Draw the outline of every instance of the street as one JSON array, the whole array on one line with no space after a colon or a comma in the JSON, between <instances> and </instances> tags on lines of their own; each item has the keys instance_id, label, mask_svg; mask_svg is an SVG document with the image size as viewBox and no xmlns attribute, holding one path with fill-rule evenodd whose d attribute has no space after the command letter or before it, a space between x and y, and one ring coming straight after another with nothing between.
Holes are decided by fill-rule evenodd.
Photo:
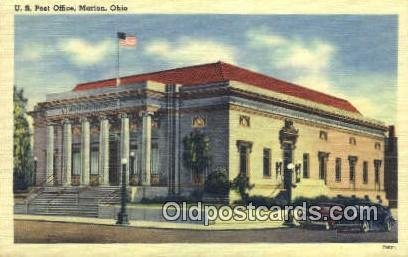
<instances>
[{"instance_id":1,"label":"street","mask_svg":"<svg viewBox=\"0 0 408 257\"><path fill-rule=\"evenodd\" d=\"M314 229L288 228L255 229L247 230L238 230L210 231L179 229L168 229L125 227L77 223L57 222L22 220L14 220L15 236L15 243L258 243L263 242L276 243L278 242L291 243L325 242L336 243L380 242L387 243L397 242L397 226L394 226L391 232L373 232L367 233L327 231Z\"/></svg>"}]
</instances>

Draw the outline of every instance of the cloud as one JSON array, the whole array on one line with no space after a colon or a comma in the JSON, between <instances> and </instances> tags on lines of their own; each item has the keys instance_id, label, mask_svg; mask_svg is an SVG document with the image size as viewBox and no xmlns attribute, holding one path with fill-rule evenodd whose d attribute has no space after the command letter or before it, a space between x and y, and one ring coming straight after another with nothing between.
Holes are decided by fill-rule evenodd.
<instances>
[{"instance_id":1,"label":"cloud","mask_svg":"<svg viewBox=\"0 0 408 257\"><path fill-rule=\"evenodd\" d=\"M145 48L145 54L150 55L172 63L176 66L198 64L211 62L215 62L220 60L231 63L236 63L236 50L231 46L220 42L209 40L204 40L188 38L182 38L175 42L171 42L162 39L150 41Z\"/></svg>"},{"instance_id":2,"label":"cloud","mask_svg":"<svg viewBox=\"0 0 408 257\"><path fill-rule=\"evenodd\" d=\"M348 74L338 77L334 82L342 91L337 95L349 100L352 104L356 106L364 116L371 117L391 124L396 122L397 111L396 107L397 99L397 83L395 75L386 73L376 73L364 72L366 73Z\"/></svg>"},{"instance_id":3,"label":"cloud","mask_svg":"<svg viewBox=\"0 0 408 257\"><path fill-rule=\"evenodd\" d=\"M252 47L266 47L277 46L285 44L288 40L284 37L279 35L271 34L264 26L260 28L247 31L246 36L250 39L250 43Z\"/></svg>"},{"instance_id":4,"label":"cloud","mask_svg":"<svg viewBox=\"0 0 408 257\"><path fill-rule=\"evenodd\" d=\"M44 59L44 58L48 56L52 56L54 54L52 49L43 44L37 43L32 43L29 45L24 45L22 49L18 52L16 56L17 58L15 59L25 62L29 62L40 61Z\"/></svg>"},{"instance_id":5,"label":"cloud","mask_svg":"<svg viewBox=\"0 0 408 257\"><path fill-rule=\"evenodd\" d=\"M107 40L96 42L89 42L85 40L78 38L72 38L60 42L59 47L70 61L79 66L86 66L95 64L105 59L108 55L112 54L114 50L114 46L112 40Z\"/></svg>"},{"instance_id":6,"label":"cloud","mask_svg":"<svg viewBox=\"0 0 408 257\"><path fill-rule=\"evenodd\" d=\"M333 58L334 48L333 46L327 43L319 41L315 41L309 46L299 43L295 42L291 44L284 46L288 49L286 56L277 62L276 64L278 68L284 68L301 69L307 72L319 74L325 72L329 66L332 59Z\"/></svg>"},{"instance_id":7,"label":"cloud","mask_svg":"<svg viewBox=\"0 0 408 257\"><path fill-rule=\"evenodd\" d=\"M291 81L323 92L330 93L332 87L328 72L337 49L332 44L316 39L307 41L297 38L291 38L276 34L261 26L261 28L253 29L246 32L246 36L248 40L248 46L257 51L263 51L263 56L271 68L281 73L287 74Z\"/></svg>"},{"instance_id":8,"label":"cloud","mask_svg":"<svg viewBox=\"0 0 408 257\"><path fill-rule=\"evenodd\" d=\"M66 71L50 72L46 69L40 65L31 65L23 67L21 66L16 70L15 77L15 83L17 87L24 89L25 94L28 99L28 110L32 110L35 104L45 101L45 95L52 93L60 93L66 91L71 91L76 84L80 81L74 74Z\"/></svg>"},{"instance_id":9,"label":"cloud","mask_svg":"<svg viewBox=\"0 0 408 257\"><path fill-rule=\"evenodd\" d=\"M42 48L35 46L31 45L33 46L27 47L27 46L23 48L20 58L23 60L28 61L38 61L42 59Z\"/></svg>"},{"instance_id":10,"label":"cloud","mask_svg":"<svg viewBox=\"0 0 408 257\"><path fill-rule=\"evenodd\" d=\"M296 84L311 88L312 89L331 94L338 95L338 92L334 89L333 88L332 83L330 79L327 75L321 74L310 74L308 75L300 76L294 79L292 82Z\"/></svg>"},{"instance_id":11,"label":"cloud","mask_svg":"<svg viewBox=\"0 0 408 257\"><path fill-rule=\"evenodd\" d=\"M252 48L254 52L261 51L268 67L280 74L286 75L286 79L297 84L308 87L315 90L326 93L349 100L365 116L373 118L390 123L394 123L396 118L396 92L395 88L396 84L395 76L391 74L387 74L349 71L343 74L333 70L333 66L341 67L341 63L335 63L338 58L336 58L337 50L336 46L330 43L320 39L305 39L294 37L287 37L273 33L264 27L247 31L246 34L248 47ZM377 89L382 89L380 94Z\"/></svg>"}]
</instances>

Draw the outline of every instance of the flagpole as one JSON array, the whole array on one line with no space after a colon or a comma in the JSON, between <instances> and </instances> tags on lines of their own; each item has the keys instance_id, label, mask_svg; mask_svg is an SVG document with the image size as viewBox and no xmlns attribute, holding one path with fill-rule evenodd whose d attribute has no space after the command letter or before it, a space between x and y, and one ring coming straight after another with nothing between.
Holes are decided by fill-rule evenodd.
<instances>
[{"instance_id":1,"label":"flagpole","mask_svg":"<svg viewBox=\"0 0 408 257\"><path fill-rule=\"evenodd\" d=\"M116 84L117 88L121 84L120 77L120 50L121 46L136 46L136 44L137 40L135 36L129 35L126 34L128 33L121 32L117 32L117 47L116 52L117 56L116 71Z\"/></svg>"},{"instance_id":2,"label":"flagpole","mask_svg":"<svg viewBox=\"0 0 408 257\"><path fill-rule=\"evenodd\" d=\"M117 41L117 45L116 43L117 47L116 52L117 56L116 71L116 86L118 87L120 84L120 75L119 71L120 67L120 49L119 45L120 39L118 35L118 31L116 34Z\"/></svg>"}]
</instances>

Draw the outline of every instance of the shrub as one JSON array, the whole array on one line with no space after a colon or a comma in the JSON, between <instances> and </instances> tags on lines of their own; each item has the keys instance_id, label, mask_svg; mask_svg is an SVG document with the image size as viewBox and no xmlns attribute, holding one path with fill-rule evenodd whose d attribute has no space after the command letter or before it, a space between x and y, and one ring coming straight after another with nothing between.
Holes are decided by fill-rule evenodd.
<instances>
[{"instance_id":1,"label":"shrub","mask_svg":"<svg viewBox=\"0 0 408 257\"><path fill-rule=\"evenodd\" d=\"M207 176L204 187L204 192L208 194L225 197L224 196L228 195L230 188L230 184L228 178L227 173L225 169L218 169Z\"/></svg>"},{"instance_id":2,"label":"shrub","mask_svg":"<svg viewBox=\"0 0 408 257\"><path fill-rule=\"evenodd\" d=\"M24 171L14 171L13 174L13 189L15 192L20 191L26 191L31 184L32 186L32 171L30 170L26 170Z\"/></svg>"},{"instance_id":3,"label":"shrub","mask_svg":"<svg viewBox=\"0 0 408 257\"><path fill-rule=\"evenodd\" d=\"M248 193L254 186L253 184L250 184L249 179L246 175L242 174L240 174L232 181L231 185L231 189L235 191L240 194L241 199L246 203L249 196Z\"/></svg>"},{"instance_id":4,"label":"shrub","mask_svg":"<svg viewBox=\"0 0 408 257\"><path fill-rule=\"evenodd\" d=\"M275 198L267 197L259 195L255 195L248 197L248 198L245 204L248 205L249 203L253 203L251 204L256 207L262 206L266 206L269 208L272 206L280 206L281 204L277 202Z\"/></svg>"}]
</instances>

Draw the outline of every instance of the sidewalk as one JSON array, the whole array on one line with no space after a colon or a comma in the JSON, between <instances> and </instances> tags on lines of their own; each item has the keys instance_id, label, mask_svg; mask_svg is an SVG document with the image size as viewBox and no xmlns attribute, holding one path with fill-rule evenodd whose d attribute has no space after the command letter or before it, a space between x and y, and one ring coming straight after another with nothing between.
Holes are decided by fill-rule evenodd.
<instances>
[{"instance_id":1,"label":"sidewalk","mask_svg":"<svg viewBox=\"0 0 408 257\"><path fill-rule=\"evenodd\" d=\"M258 221L250 222L252 221L242 222L228 222L216 224L205 226L201 224L178 223L174 222L166 222L144 221L139 221L131 220L129 226L133 227L146 228L174 229L191 230L249 230L260 229L281 228L285 227L281 221L268 221L262 222ZM53 222L79 223L116 226L116 220L110 219L91 218L83 217L52 216L40 215L33 215L15 214L14 217L15 220L33 220Z\"/></svg>"}]
</instances>

